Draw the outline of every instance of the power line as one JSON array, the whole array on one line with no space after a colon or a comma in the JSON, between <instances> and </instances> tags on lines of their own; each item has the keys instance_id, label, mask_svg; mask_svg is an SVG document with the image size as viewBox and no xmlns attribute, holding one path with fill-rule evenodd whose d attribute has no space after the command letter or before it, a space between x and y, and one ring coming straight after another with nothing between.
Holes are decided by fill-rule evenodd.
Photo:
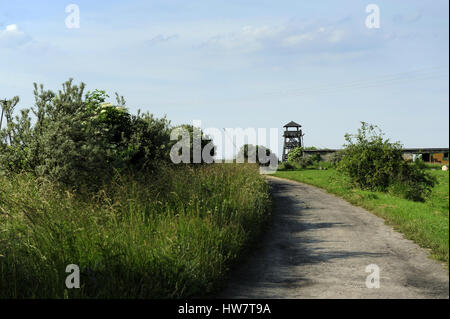
<instances>
[{"instance_id":1,"label":"power line","mask_svg":"<svg viewBox=\"0 0 450 319\"><path fill-rule=\"evenodd\" d=\"M447 74L442 73L442 67L433 67L435 68L405 72L394 74L380 76L364 80L358 80L345 83L341 83L327 84L314 87L275 92L271 93L271 97L290 96L319 95L325 93L331 93L337 90L352 89L358 89L382 86L402 83L405 82L428 79L439 77L447 75Z\"/></svg>"},{"instance_id":2,"label":"power line","mask_svg":"<svg viewBox=\"0 0 450 319\"><path fill-rule=\"evenodd\" d=\"M321 96L327 94L339 93L349 91L371 88L396 85L404 83L409 83L415 81L421 81L435 78L446 77L448 78L448 66L436 66L428 68L414 70L375 76L369 76L365 79L360 79L347 82L330 83L303 88L297 88L286 90L267 92L262 92L240 98L222 99L213 103L217 105L229 104L236 102L250 101L263 98L280 98L294 96ZM199 101L190 102L184 102L188 104L195 104Z\"/></svg>"}]
</instances>

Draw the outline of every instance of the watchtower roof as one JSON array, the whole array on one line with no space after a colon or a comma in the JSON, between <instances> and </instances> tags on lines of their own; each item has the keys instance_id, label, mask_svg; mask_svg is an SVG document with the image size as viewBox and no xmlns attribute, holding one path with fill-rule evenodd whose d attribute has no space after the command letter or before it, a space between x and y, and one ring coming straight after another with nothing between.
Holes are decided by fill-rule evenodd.
<instances>
[{"instance_id":1,"label":"watchtower roof","mask_svg":"<svg viewBox=\"0 0 450 319\"><path fill-rule=\"evenodd\" d=\"M286 128L289 127L301 127L301 125L293 121L290 122L283 126Z\"/></svg>"}]
</instances>

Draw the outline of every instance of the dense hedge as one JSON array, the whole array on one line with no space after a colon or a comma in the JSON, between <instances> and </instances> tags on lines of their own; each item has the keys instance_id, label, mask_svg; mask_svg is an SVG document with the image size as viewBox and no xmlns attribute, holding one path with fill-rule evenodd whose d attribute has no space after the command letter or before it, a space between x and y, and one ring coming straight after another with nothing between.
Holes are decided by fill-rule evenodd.
<instances>
[{"instance_id":1,"label":"dense hedge","mask_svg":"<svg viewBox=\"0 0 450 319\"><path fill-rule=\"evenodd\" d=\"M107 103L108 96L105 91L97 90L85 93L85 84L75 85L69 79L57 93L44 89L43 85L34 84L35 105L30 109L21 110L17 116L12 115L20 98L15 97L2 106L4 122L0 134L0 174L30 172L39 177L45 177L73 188L89 187L94 189L112 177L115 173L124 171L155 170L160 166L170 163L170 149L177 142L170 139L171 128L166 118L157 119L151 114L138 111L136 115L131 114L126 107L124 98L116 95L116 104ZM190 125L181 125L180 128L188 130L191 138L191 156L193 135L197 131ZM211 142L199 128L198 132L202 138L202 147ZM213 148L210 155L214 155Z\"/></svg>"}]
</instances>

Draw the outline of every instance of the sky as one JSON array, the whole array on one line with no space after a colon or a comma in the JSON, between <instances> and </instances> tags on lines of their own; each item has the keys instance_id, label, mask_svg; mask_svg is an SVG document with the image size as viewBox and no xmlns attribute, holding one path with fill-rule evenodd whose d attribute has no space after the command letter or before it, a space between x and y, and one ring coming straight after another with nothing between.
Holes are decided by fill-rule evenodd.
<instances>
[{"instance_id":1,"label":"sky","mask_svg":"<svg viewBox=\"0 0 450 319\"><path fill-rule=\"evenodd\" d=\"M173 125L201 121L202 128L266 128L278 128L278 153L282 152L282 126L292 120L302 125L305 145L321 148L342 148L345 133L354 133L363 121L378 125L392 141L399 141L406 147L449 147L449 141L449 7L448 0L419 1L415 0L381 1L336 0L300 1L235 0L81 1L0 1L0 99L20 96L19 109L33 106L33 82L42 83L46 88L56 90L69 78L86 83L88 90L104 89L113 97L115 91L126 98L129 111L148 111L159 117L167 116ZM379 7L379 28L367 28L366 18L375 12L365 12L369 3ZM66 7L74 3L79 9L79 28L67 28L66 21L73 12L66 12Z\"/></svg>"}]
</instances>

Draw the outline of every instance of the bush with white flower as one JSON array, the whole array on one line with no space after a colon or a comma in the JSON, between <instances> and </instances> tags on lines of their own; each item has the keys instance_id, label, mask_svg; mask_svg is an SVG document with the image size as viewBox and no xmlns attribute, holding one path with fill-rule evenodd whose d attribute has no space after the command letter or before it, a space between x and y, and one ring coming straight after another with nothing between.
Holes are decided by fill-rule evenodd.
<instances>
[{"instance_id":1,"label":"bush with white flower","mask_svg":"<svg viewBox=\"0 0 450 319\"><path fill-rule=\"evenodd\" d=\"M8 126L0 131L0 172L9 172L28 171L40 176L54 180L75 188L85 185L99 185L118 171L129 169L135 170L146 169L154 169L162 162L168 161L170 147L169 123L165 118L157 119L148 113L131 114L125 106L125 99L116 94L116 105L106 101L109 96L102 90L84 93L85 84L75 85L70 80L63 84L63 89L55 93L35 84L35 106L30 109L23 110L16 118L12 117L12 106L7 110ZM29 114L35 114L35 119L30 118ZM18 103L18 98L14 100L14 105Z\"/></svg>"}]
</instances>

